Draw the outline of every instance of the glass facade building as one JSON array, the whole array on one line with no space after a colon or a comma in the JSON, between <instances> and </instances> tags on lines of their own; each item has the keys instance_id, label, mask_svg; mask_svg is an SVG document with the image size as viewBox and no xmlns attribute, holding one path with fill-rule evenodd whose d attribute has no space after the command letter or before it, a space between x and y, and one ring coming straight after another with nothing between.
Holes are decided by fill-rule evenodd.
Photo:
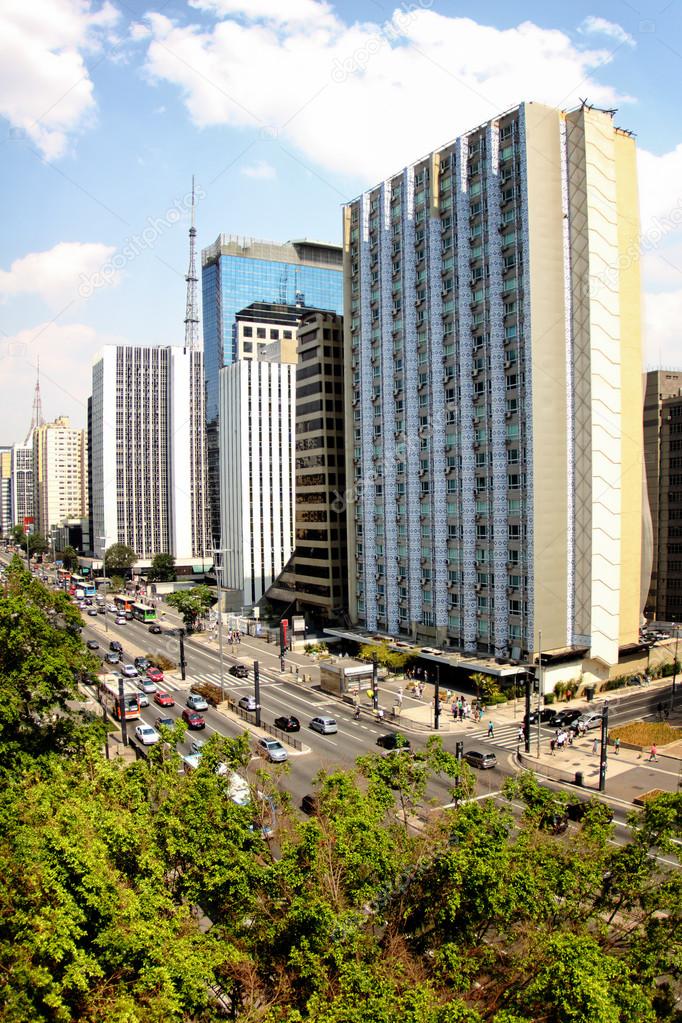
<instances>
[{"instance_id":1,"label":"glass facade building","mask_svg":"<svg viewBox=\"0 0 682 1023\"><path fill-rule=\"evenodd\" d=\"M340 313L343 307L342 251L340 246L305 240L279 244L221 235L214 244L202 252L202 283L208 474L213 540L220 544L220 491L218 450L219 410L219 371L236 360L236 314L254 302L270 302L326 309Z\"/></svg>"}]
</instances>

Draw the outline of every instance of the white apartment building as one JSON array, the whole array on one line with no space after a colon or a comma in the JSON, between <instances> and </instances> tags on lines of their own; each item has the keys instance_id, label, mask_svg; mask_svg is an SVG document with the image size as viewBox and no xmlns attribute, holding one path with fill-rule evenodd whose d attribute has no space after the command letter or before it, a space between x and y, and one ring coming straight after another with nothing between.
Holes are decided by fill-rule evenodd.
<instances>
[{"instance_id":1,"label":"white apartment building","mask_svg":"<svg viewBox=\"0 0 682 1023\"><path fill-rule=\"evenodd\" d=\"M222 581L226 588L242 592L242 606L248 607L258 602L291 556L294 545L294 458L296 359L295 341L273 342L273 351L266 345L256 360L244 359L220 370L220 482Z\"/></svg>"},{"instance_id":2,"label":"white apartment building","mask_svg":"<svg viewBox=\"0 0 682 1023\"><path fill-rule=\"evenodd\" d=\"M0 447L0 536L7 535L14 523L12 508L11 463L11 447Z\"/></svg>"},{"instance_id":3,"label":"white apartment building","mask_svg":"<svg viewBox=\"0 0 682 1023\"><path fill-rule=\"evenodd\" d=\"M48 538L52 528L68 518L81 518L85 516L87 503L87 479L86 436L84 430L72 427L68 417L59 417L54 422L35 427L33 434L33 470L35 530Z\"/></svg>"},{"instance_id":4,"label":"white apartment building","mask_svg":"<svg viewBox=\"0 0 682 1023\"><path fill-rule=\"evenodd\" d=\"M344 209L344 236L347 459L350 616L367 629L502 657L525 658L542 646L545 651L579 650L586 670L601 672L618 661L619 649L639 642L642 508L642 396L636 147L631 134L614 126L613 114L586 107L566 113L529 102L498 116L368 190Z\"/></svg>"},{"instance_id":5,"label":"white apartment building","mask_svg":"<svg viewBox=\"0 0 682 1023\"><path fill-rule=\"evenodd\" d=\"M92 544L96 557L114 543L128 544L138 555L138 567L148 565L157 553L172 553L179 566L196 566L198 572L211 566L206 499L202 352L171 346L145 347L105 346L94 361L92 381L90 453L92 469Z\"/></svg>"},{"instance_id":6,"label":"white apartment building","mask_svg":"<svg viewBox=\"0 0 682 1023\"><path fill-rule=\"evenodd\" d=\"M32 438L27 444L13 444L11 459L12 515L13 525L24 525L24 518L32 518L34 513L33 452Z\"/></svg>"}]
</instances>

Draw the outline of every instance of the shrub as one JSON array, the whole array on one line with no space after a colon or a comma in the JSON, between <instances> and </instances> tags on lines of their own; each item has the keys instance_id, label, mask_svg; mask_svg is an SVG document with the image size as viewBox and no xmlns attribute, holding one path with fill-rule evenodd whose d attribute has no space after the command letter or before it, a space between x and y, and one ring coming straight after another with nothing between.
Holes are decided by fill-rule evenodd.
<instances>
[{"instance_id":1,"label":"shrub","mask_svg":"<svg viewBox=\"0 0 682 1023\"><path fill-rule=\"evenodd\" d=\"M147 653L144 655L150 662L158 667L163 671L172 671L176 670L178 666L177 663L161 654Z\"/></svg>"},{"instance_id":2,"label":"shrub","mask_svg":"<svg viewBox=\"0 0 682 1023\"><path fill-rule=\"evenodd\" d=\"M609 680L603 686L604 691L610 691L620 689L626 686L629 676L620 676Z\"/></svg>"},{"instance_id":3,"label":"shrub","mask_svg":"<svg viewBox=\"0 0 682 1023\"><path fill-rule=\"evenodd\" d=\"M549 705L554 703L555 699L555 694L553 693L547 693L544 698L544 701L545 705Z\"/></svg>"},{"instance_id":4,"label":"shrub","mask_svg":"<svg viewBox=\"0 0 682 1023\"><path fill-rule=\"evenodd\" d=\"M495 691L490 696L487 701L490 705L494 705L508 702L507 701L507 696L503 693L499 691Z\"/></svg>"},{"instance_id":5,"label":"shrub","mask_svg":"<svg viewBox=\"0 0 682 1023\"><path fill-rule=\"evenodd\" d=\"M633 721L617 725L609 730L609 740L613 741L617 736L622 742L647 748L654 743L662 746L682 739L682 729L674 727L664 722L655 722Z\"/></svg>"}]
</instances>

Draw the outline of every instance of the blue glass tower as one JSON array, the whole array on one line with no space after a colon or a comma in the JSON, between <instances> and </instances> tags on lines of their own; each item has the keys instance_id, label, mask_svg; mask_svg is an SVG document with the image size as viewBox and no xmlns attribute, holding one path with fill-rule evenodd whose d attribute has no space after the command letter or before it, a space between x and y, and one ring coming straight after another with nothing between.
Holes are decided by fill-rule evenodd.
<instances>
[{"instance_id":1,"label":"blue glass tower","mask_svg":"<svg viewBox=\"0 0 682 1023\"><path fill-rule=\"evenodd\" d=\"M288 242L281 245L249 239L221 235L214 244L202 252L202 278L205 394L208 481L213 539L217 546L220 542L220 507L218 434L219 370L235 360L235 314L254 302L269 302L323 309L343 314L342 248L338 246L306 240Z\"/></svg>"}]
</instances>

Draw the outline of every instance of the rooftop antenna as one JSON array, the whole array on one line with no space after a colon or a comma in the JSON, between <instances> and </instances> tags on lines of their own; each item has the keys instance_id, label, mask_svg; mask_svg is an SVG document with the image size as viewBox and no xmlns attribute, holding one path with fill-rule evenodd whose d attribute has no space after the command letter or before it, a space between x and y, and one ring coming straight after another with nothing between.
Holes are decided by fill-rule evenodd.
<instances>
[{"instance_id":1,"label":"rooftop antenna","mask_svg":"<svg viewBox=\"0 0 682 1023\"><path fill-rule=\"evenodd\" d=\"M44 419L42 409L42 405L40 389L39 368L39 356L37 359L37 371L32 410L32 418L31 425L24 441L24 446L28 444L35 429L44 425Z\"/></svg>"},{"instance_id":2,"label":"rooftop antenna","mask_svg":"<svg viewBox=\"0 0 682 1023\"><path fill-rule=\"evenodd\" d=\"M196 250L195 241L196 237L195 214L195 179L192 175L192 191L191 216L189 234L189 265L186 277L187 287L185 325L185 349L194 350L199 349L199 323L197 297Z\"/></svg>"}]
</instances>

